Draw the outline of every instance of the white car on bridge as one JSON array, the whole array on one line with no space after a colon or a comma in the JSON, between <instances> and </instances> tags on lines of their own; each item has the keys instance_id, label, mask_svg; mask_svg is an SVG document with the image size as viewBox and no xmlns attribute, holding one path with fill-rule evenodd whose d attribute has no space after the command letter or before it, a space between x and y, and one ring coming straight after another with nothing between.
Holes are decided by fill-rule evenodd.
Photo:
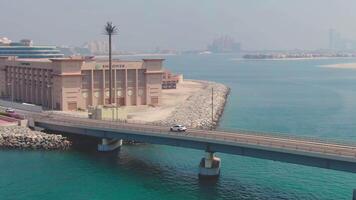
<instances>
[{"instance_id":1,"label":"white car on bridge","mask_svg":"<svg viewBox=\"0 0 356 200\"><path fill-rule=\"evenodd\" d=\"M15 113L15 110L11 108L6 108L5 112L8 113Z\"/></svg>"},{"instance_id":2,"label":"white car on bridge","mask_svg":"<svg viewBox=\"0 0 356 200\"><path fill-rule=\"evenodd\" d=\"M188 129L184 126L182 125L175 125L171 127L170 130L170 131L177 132L184 132Z\"/></svg>"}]
</instances>

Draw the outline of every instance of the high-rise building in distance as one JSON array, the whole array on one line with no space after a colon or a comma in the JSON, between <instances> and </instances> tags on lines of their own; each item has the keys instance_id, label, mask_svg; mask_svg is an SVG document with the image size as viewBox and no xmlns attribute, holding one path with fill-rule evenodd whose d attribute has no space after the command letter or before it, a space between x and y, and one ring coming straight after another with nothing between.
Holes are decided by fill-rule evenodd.
<instances>
[{"instance_id":1,"label":"high-rise building in distance","mask_svg":"<svg viewBox=\"0 0 356 200\"><path fill-rule=\"evenodd\" d=\"M91 41L87 43L82 47L87 48L88 48L91 53L94 54L99 55L103 54L107 54L109 49L109 46L108 41L105 41L97 40L95 41ZM114 50L115 50L114 46L113 49Z\"/></svg>"},{"instance_id":2,"label":"high-rise building in distance","mask_svg":"<svg viewBox=\"0 0 356 200\"><path fill-rule=\"evenodd\" d=\"M208 50L215 53L226 53L239 52L241 49L241 44L236 42L235 41L232 37L228 36L223 36L213 40L212 45L211 43L208 47Z\"/></svg>"},{"instance_id":3,"label":"high-rise building in distance","mask_svg":"<svg viewBox=\"0 0 356 200\"><path fill-rule=\"evenodd\" d=\"M330 29L329 32L329 49L332 50L344 51L351 50L356 50L356 41L342 37L341 34L334 29Z\"/></svg>"}]
</instances>

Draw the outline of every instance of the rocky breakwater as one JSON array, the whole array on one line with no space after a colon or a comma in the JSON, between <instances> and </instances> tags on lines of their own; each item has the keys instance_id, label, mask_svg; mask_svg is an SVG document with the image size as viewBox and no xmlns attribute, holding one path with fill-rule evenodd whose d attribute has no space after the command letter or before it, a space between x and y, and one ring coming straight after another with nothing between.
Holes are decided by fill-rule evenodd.
<instances>
[{"instance_id":1,"label":"rocky breakwater","mask_svg":"<svg viewBox=\"0 0 356 200\"><path fill-rule=\"evenodd\" d=\"M213 82L198 81L196 82L200 82L204 85L203 89L196 93L192 95L183 103L179 105L167 119L160 121L154 122L154 124L159 125L170 126L174 124L181 124L193 128L208 129L215 128L218 124L220 118L224 110L225 104L230 91L228 87L222 84ZM212 107L212 93L213 95L213 110ZM212 109L213 111L213 118L212 115Z\"/></svg>"},{"instance_id":2,"label":"rocky breakwater","mask_svg":"<svg viewBox=\"0 0 356 200\"><path fill-rule=\"evenodd\" d=\"M64 150L69 148L71 144L66 138L60 135L49 134L37 131L33 131L29 128L17 126L10 127L0 127L0 148L15 149L30 149L53 150Z\"/></svg>"}]
</instances>

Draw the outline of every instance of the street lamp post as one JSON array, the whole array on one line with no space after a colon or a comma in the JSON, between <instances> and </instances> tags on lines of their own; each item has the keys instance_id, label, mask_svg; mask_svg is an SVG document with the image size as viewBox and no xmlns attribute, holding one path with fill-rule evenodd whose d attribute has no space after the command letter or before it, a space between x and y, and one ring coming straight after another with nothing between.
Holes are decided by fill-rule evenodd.
<instances>
[{"instance_id":1,"label":"street lamp post","mask_svg":"<svg viewBox=\"0 0 356 200\"><path fill-rule=\"evenodd\" d=\"M211 119L212 121L211 124L212 122L211 126L211 130L213 130L214 124L214 96L213 98L214 93L214 89L212 86L211 102L212 100L211 104L212 102L211 107L211 114L212 112Z\"/></svg>"}]
</instances>

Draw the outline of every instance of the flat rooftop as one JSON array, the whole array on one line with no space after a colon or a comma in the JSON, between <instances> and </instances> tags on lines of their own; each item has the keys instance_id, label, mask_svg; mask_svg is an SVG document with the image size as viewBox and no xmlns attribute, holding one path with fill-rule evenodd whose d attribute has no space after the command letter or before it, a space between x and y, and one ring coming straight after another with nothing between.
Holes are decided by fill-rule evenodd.
<instances>
[{"instance_id":1,"label":"flat rooftop","mask_svg":"<svg viewBox=\"0 0 356 200\"><path fill-rule=\"evenodd\" d=\"M93 56L77 56L58 58L19 58L15 56L0 56L0 60L4 60L22 62L41 62L45 63L46 62L51 63L49 62L66 61L77 61L94 62L102 64L106 64L108 63L108 59L101 58L97 59ZM164 61L164 59L159 58L155 59L150 59L130 60L112 59L113 64L118 63L141 63L147 61Z\"/></svg>"}]
</instances>

